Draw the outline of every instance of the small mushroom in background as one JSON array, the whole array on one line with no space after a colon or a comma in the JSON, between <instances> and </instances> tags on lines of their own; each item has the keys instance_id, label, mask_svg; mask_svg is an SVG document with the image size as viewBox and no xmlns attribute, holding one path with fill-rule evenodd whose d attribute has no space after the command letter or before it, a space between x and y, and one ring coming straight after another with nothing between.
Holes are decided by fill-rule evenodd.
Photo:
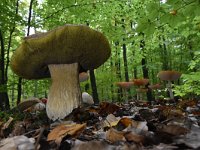
<instances>
[{"instance_id":1,"label":"small mushroom in background","mask_svg":"<svg viewBox=\"0 0 200 150\"><path fill-rule=\"evenodd\" d=\"M140 89L144 89L144 86L148 84L149 83L149 79L146 79L142 78L140 79L132 79L133 84L139 88ZM137 100L140 100L141 96L141 91L139 94L139 90L136 90L137 94Z\"/></svg>"},{"instance_id":2,"label":"small mushroom in background","mask_svg":"<svg viewBox=\"0 0 200 150\"><path fill-rule=\"evenodd\" d=\"M94 101L92 96L86 92L83 92L82 94L82 98L83 104L92 105L94 104Z\"/></svg>"},{"instance_id":3,"label":"small mushroom in background","mask_svg":"<svg viewBox=\"0 0 200 150\"><path fill-rule=\"evenodd\" d=\"M172 81L174 81L180 78L181 74L180 72L176 71L160 71L157 76L161 79L161 80L166 81L168 82L167 87L168 90L170 95L170 99L174 100L174 96L172 90Z\"/></svg>"},{"instance_id":4,"label":"small mushroom in background","mask_svg":"<svg viewBox=\"0 0 200 150\"><path fill-rule=\"evenodd\" d=\"M23 78L28 79L41 79L51 77L52 81L52 84L49 91L47 104L46 109L48 117L53 120L62 119L70 113L73 109L78 107L81 103L81 94L79 80L79 74L82 67L83 70L96 69L101 65L110 57L111 49L108 41L105 36L101 33L86 26L82 25L64 25L48 32L44 33L37 34L26 37L22 43L17 49L14 53L11 59L11 69L18 75Z\"/></svg>"},{"instance_id":5,"label":"small mushroom in background","mask_svg":"<svg viewBox=\"0 0 200 150\"><path fill-rule=\"evenodd\" d=\"M128 97L127 90L128 90L133 86L133 82L117 82L116 85L121 88L122 88L123 96L124 94L126 98L128 98L127 95Z\"/></svg>"},{"instance_id":6,"label":"small mushroom in background","mask_svg":"<svg viewBox=\"0 0 200 150\"><path fill-rule=\"evenodd\" d=\"M147 93L148 89L146 88L138 88L136 89L137 95L137 100L143 100L143 93Z\"/></svg>"},{"instance_id":7,"label":"small mushroom in background","mask_svg":"<svg viewBox=\"0 0 200 150\"><path fill-rule=\"evenodd\" d=\"M20 111L24 112L22 111L32 112L41 111L45 109L46 107L44 99L40 99L36 98L32 97L34 98L29 98L25 100L24 100L17 105L17 107Z\"/></svg>"},{"instance_id":8,"label":"small mushroom in background","mask_svg":"<svg viewBox=\"0 0 200 150\"><path fill-rule=\"evenodd\" d=\"M83 82L88 80L89 78L89 76L87 72L81 72L79 75L79 82Z\"/></svg>"},{"instance_id":9,"label":"small mushroom in background","mask_svg":"<svg viewBox=\"0 0 200 150\"><path fill-rule=\"evenodd\" d=\"M161 89L162 88L160 83L155 84L149 85L148 84L148 88L153 91L154 91L154 96L156 99L156 95L160 92L158 92L160 88Z\"/></svg>"},{"instance_id":10,"label":"small mushroom in background","mask_svg":"<svg viewBox=\"0 0 200 150\"><path fill-rule=\"evenodd\" d=\"M41 102L38 98L32 97L33 98L29 98L25 100L24 100L17 105L17 107L21 112L22 110L22 112L31 107L33 107L37 104L41 103Z\"/></svg>"}]
</instances>

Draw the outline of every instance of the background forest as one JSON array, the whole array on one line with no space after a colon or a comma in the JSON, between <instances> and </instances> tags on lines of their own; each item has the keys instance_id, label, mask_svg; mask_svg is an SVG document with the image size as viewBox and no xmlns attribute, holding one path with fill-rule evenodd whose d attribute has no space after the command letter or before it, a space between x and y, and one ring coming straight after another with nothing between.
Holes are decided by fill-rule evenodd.
<instances>
[{"instance_id":1,"label":"background forest","mask_svg":"<svg viewBox=\"0 0 200 150\"><path fill-rule=\"evenodd\" d=\"M23 39L24 37L35 33L48 31L56 27L66 24L81 24L88 25L92 28L102 32L109 40L112 50L111 56L106 63L94 71L99 100L120 101L123 99L122 90L117 87L115 83L121 81L129 81L134 78L150 78L150 84L161 83L157 75L160 70L175 70L182 73L181 79L174 83L174 91L176 95L188 99L197 98L200 94L200 68L199 64L200 60L200 0L166 0L168 1L149 0L78 0L1 0L0 7L0 101L0 106L2 110L15 106L21 99L25 99L29 97L46 97L50 84L50 79L40 80L27 80L20 78L12 72L9 66L11 56ZM92 90L90 80L80 84L82 90L92 94ZM129 95L135 96L135 86L129 91ZM163 81L161 84L165 84ZM165 97L168 95L162 95Z\"/></svg>"}]
</instances>

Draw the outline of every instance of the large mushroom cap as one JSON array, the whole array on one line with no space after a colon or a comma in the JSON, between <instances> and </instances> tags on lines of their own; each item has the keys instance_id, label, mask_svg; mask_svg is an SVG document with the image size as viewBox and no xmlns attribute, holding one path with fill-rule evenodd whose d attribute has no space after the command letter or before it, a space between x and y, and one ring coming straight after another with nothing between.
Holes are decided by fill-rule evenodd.
<instances>
[{"instance_id":1,"label":"large mushroom cap","mask_svg":"<svg viewBox=\"0 0 200 150\"><path fill-rule=\"evenodd\" d=\"M69 64L78 62L81 67L86 70L90 69L94 69L98 67L102 64L109 58L111 51L108 41L103 34L86 26L82 25L65 25L45 33L36 34L25 38L21 45L17 49L13 55L11 59L11 67L14 72L20 76L24 78L31 79L37 79L50 77L48 66L50 64Z\"/></svg>"},{"instance_id":2,"label":"large mushroom cap","mask_svg":"<svg viewBox=\"0 0 200 150\"><path fill-rule=\"evenodd\" d=\"M181 75L181 73L177 71L160 71L157 76L162 80L169 81L173 81L179 79Z\"/></svg>"}]
</instances>

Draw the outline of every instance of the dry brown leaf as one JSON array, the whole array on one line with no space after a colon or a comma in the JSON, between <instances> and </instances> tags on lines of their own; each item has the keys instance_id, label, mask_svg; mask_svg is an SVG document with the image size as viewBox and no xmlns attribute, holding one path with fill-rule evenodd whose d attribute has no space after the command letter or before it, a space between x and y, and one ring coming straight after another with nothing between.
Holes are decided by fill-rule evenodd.
<instances>
[{"instance_id":1,"label":"dry brown leaf","mask_svg":"<svg viewBox=\"0 0 200 150\"><path fill-rule=\"evenodd\" d=\"M133 122L133 120L129 118L121 118L119 122L121 124L125 126L126 127L130 126Z\"/></svg>"},{"instance_id":2,"label":"dry brown leaf","mask_svg":"<svg viewBox=\"0 0 200 150\"><path fill-rule=\"evenodd\" d=\"M197 105L197 101L195 100L183 100L181 101L180 101L177 105L182 108L191 107L196 106Z\"/></svg>"},{"instance_id":3,"label":"dry brown leaf","mask_svg":"<svg viewBox=\"0 0 200 150\"><path fill-rule=\"evenodd\" d=\"M119 121L120 120L113 115L114 114L109 114L103 122L103 125L101 126L106 127L112 127L117 125Z\"/></svg>"},{"instance_id":4,"label":"dry brown leaf","mask_svg":"<svg viewBox=\"0 0 200 150\"><path fill-rule=\"evenodd\" d=\"M188 133L190 131L188 129L178 125L164 125L161 130L163 132L168 133L174 135L183 135Z\"/></svg>"},{"instance_id":5,"label":"dry brown leaf","mask_svg":"<svg viewBox=\"0 0 200 150\"><path fill-rule=\"evenodd\" d=\"M92 141L84 142L77 140L76 139L74 146L73 145L72 150L111 150L113 148L112 145L107 144L105 141Z\"/></svg>"},{"instance_id":6,"label":"dry brown leaf","mask_svg":"<svg viewBox=\"0 0 200 150\"><path fill-rule=\"evenodd\" d=\"M100 114L107 114L105 113L110 114L111 114L120 109L120 105L119 107L118 105L106 102L102 102L100 105L99 115Z\"/></svg>"},{"instance_id":7,"label":"dry brown leaf","mask_svg":"<svg viewBox=\"0 0 200 150\"><path fill-rule=\"evenodd\" d=\"M86 126L86 124L75 124L67 125L64 124L60 125L53 129L48 135L47 141L62 139L64 136L69 135L73 136L74 137L78 136L85 128Z\"/></svg>"},{"instance_id":8,"label":"dry brown leaf","mask_svg":"<svg viewBox=\"0 0 200 150\"><path fill-rule=\"evenodd\" d=\"M126 133L122 131L118 131L112 128L110 128L106 133L106 140L108 140L113 143L116 142L121 141L125 141L124 134Z\"/></svg>"},{"instance_id":9,"label":"dry brown leaf","mask_svg":"<svg viewBox=\"0 0 200 150\"><path fill-rule=\"evenodd\" d=\"M132 142L139 143L143 143L144 141L144 136L136 134L133 132L128 132L123 136L125 137L127 141Z\"/></svg>"},{"instance_id":10,"label":"dry brown leaf","mask_svg":"<svg viewBox=\"0 0 200 150\"><path fill-rule=\"evenodd\" d=\"M200 111L196 111L194 112L191 113L196 116L200 116Z\"/></svg>"},{"instance_id":11,"label":"dry brown leaf","mask_svg":"<svg viewBox=\"0 0 200 150\"><path fill-rule=\"evenodd\" d=\"M25 111L25 110L30 108L30 107L35 105L36 104L42 102L40 100L36 98L32 98L32 99L25 100L18 104L17 106L20 111Z\"/></svg>"}]
</instances>

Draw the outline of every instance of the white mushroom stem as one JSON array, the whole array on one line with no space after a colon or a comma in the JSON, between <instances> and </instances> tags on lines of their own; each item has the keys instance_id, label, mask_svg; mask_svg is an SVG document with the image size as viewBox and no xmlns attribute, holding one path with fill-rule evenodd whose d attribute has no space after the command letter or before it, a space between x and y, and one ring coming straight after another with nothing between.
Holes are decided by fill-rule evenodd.
<instances>
[{"instance_id":1,"label":"white mushroom stem","mask_svg":"<svg viewBox=\"0 0 200 150\"><path fill-rule=\"evenodd\" d=\"M78 63L75 63L71 64L52 64L48 66L50 71L52 82L52 84L49 91L47 105L46 109L48 117L53 120L60 119L62 119L71 112L75 108L76 108L80 105L81 101L81 93L80 89L79 80Z\"/></svg>"},{"instance_id":2,"label":"white mushroom stem","mask_svg":"<svg viewBox=\"0 0 200 150\"><path fill-rule=\"evenodd\" d=\"M167 87L169 92L170 98L170 99L174 100L174 97L172 89L172 84L170 80L168 80Z\"/></svg>"}]
</instances>

